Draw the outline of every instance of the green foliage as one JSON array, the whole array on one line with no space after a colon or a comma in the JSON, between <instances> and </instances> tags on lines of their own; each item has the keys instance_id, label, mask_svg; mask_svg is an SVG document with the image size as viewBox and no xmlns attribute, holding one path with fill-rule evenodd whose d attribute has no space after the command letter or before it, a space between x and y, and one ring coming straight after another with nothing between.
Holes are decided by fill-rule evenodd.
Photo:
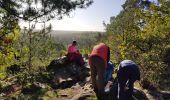
<instances>
[{"instance_id":1,"label":"green foliage","mask_svg":"<svg viewBox=\"0 0 170 100\"><path fill-rule=\"evenodd\" d=\"M150 3L142 2L141 5L136 2L136 0L127 0L125 4L123 6L124 9L121 11L119 15L113 18L112 16L112 20L111 23L107 25L106 30L107 28L108 38L111 37L111 40L108 41L114 53L112 60L117 60L118 62L124 59L131 59L138 63L140 67L142 76L141 75L142 81L147 80L151 82L152 84L161 88L167 89L167 85L169 82L167 78L168 75L170 75L169 71L166 69L169 69L169 64L166 62L169 56L167 53L168 49L169 51L169 46L170 42L169 39L170 34L169 30L170 22L170 17L169 15L170 9L166 7L169 6L170 2L168 1L161 1L159 6L151 2Z\"/></svg>"},{"instance_id":2,"label":"green foliage","mask_svg":"<svg viewBox=\"0 0 170 100\"><path fill-rule=\"evenodd\" d=\"M25 30L25 34L24 32L18 40L17 40L13 46L15 47L16 51L18 51L18 55L17 53L19 59L14 61L15 63L19 62L18 63L22 64L28 61L29 57L29 53L30 51L29 46L31 45L31 52L32 56L31 58L33 66L44 66L48 65L48 64L51 60L56 58L56 57L60 56L60 52L63 50L65 50L65 47L61 44L55 42L54 38L49 35L46 33L42 33L42 31L38 32L33 32L31 36L31 44L29 42L29 38L27 30Z\"/></svg>"},{"instance_id":3,"label":"green foliage","mask_svg":"<svg viewBox=\"0 0 170 100\"><path fill-rule=\"evenodd\" d=\"M5 10L8 14L15 16L17 18L22 19L27 21L31 21L39 19L39 21L47 21L51 19L56 18L60 19L65 15L69 15L69 13L77 8L86 8L92 4L93 2L93 0L14 0L16 1L10 0L1 0L0 3L1 4L0 7L1 10Z\"/></svg>"},{"instance_id":4,"label":"green foliage","mask_svg":"<svg viewBox=\"0 0 170 100\"><path fill-rule=\"evenodd\" d=\"M45 22L51 19L56 18L60 19L65 15L69 16L70 12L78 8L86 8L92 4L93 0L36 0L0 0L0 25L1 23L0 32L0 79L2 79L0 82L0 90L2 93L2 87L5 91L0 95L2 96L9 93L8 97L4 99L42 99L42 96L47 92L51 91L49 88L44 88L40 86L43 84L34 84L37 82L45 83L49 83L52 81L51 77L51 73L44 72L45 66L47 66L51 60L57 58L55 57L61 56L65 49L63 44L56 42L53 37L48 34L50 32L51 26L45 29ZM44 29L40 31L34 31L35 26L30 26L31 21L35 21L35 23L40 22L44 22ZM25 28L22 33L18 24L19 20L29 21L29 28L28 30ZM54 91L47 93L48 97L58 96ZM15 90L17 88L22 88L19 95ZM24 90L28 92L29 90L33 94L24 94ZM6 69L6 74L5 72Z\"/></svg>"},{"instance_id":5,"label":"green foliage","mask_svg":"<svg viewBox=\"0 0 170 100\"><path fill-rule=\"evenodd\" d=\"M16 20L13 16L7 15L8 14L4 11L1 11L2 15L0 18L1 27L0 30L0 73L2 73L4 71L5 67L5 66L10 65L9 63L14 57L15 52L16 52L14 48L12 46L13 42L16 41L20 34L20 29L18 25L18 20Z\"/></svg>"}]
</instances>

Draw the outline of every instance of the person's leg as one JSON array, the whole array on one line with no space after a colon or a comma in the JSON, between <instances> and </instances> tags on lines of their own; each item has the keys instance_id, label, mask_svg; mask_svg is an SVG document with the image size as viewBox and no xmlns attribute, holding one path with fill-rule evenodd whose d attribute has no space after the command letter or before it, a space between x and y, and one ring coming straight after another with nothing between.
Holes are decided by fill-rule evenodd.
<instances>
[{"instance_id":1,"label":"person's leg","mask_svg":"<svg viewBox=\"0 0 170 100\"><path fill-rule=\"evenodd\" d=\"M68 61L70 61L71 55L70 57L70 53L67 53L66 56Z\"/></svg>"},{"instance_id":2,"label":"person's leg","mask_svg":"<svg viewBox=\"0 0 170 100\"><path fill-rule=\"evenodd\" d=\"M140 78L140 73L138 67L139 66L133 65L129 66L126 67L128 67L129 77L128 88L129 88L127 92L127 96L129 97L129 100L133 100L133 96L134 84L135 81Z\"/></svg>"},{"instance_id":3,"label":"person's leg","mask_svg":"<svg viewBox=\"0 0 170 100\"><path fill-rule=\"evenodd\" d=\"M95 91L97 91L97 84L96 79L97 73L96 69L93 58L90 58L91 62L90 66L91 76L92 85Z\"/></svg>"},{"instance_id":4,"label":"person's leg","mask_svg":"<svg viewBox=\"0 0 170 100\"><path fill-rule=\"evenodd\" d=\"M85 62L81 54L79 54L79 62L82 67L85 63Z\"/></svg>"},{"instance_id":5,"label":"person's leg","mask_svg":"<svg viewBox=\"0 0 170 100\"><path fill-rule=\"evenodd\" d=\"M91 61L92 65L94 65L96 69L95 71L97 72L97 77L96 81L97 85L97 93L96 93L98 100L105 100L104 97L105 99L104 88L104 79L105 65L104 61L100 58L95 56L96 57L92 57Z\"/></svg>"},{"instance_id":6,"label":"person's leg","mask_svg":"<svg viewBox=\"0 0 170 100\"><path fill-rule=\"evenodd\" d=\"M75 53L69 53L68 56L69 61L72 62L76 59L74 58L76 58Z\"/></svg>"},{"instance_id":7,"label":"person's leg","mask_svg":"<svg viewBox=\"0 0 170 100\"><path fill-rule=\"evenodd\" d=\"M104 78L105 68L105 64L103 60L101 58L97 57L96 60L96 67L97 71L96 69L97 73L97 86L99 91L104 91Z\"/></svg>"},{"instance_id":8,"label":"person's leg","mask_svg":"<svg viewBox=\"0 0 170 100\"><path fill-rule=\"evenodd\" d=\"M124 68L120 68L117 75L118 79L118 100L127 100L126 95L125 89L126 83L128 79L128 77L127 70Z\"/></svg>"},{"instance_id":9,"label":"person's leg","mask_svg":"<svg viewBox=\"0 0 170 100\"><path fill-rule=\"evenodd\" d=\"M104 75L104 82L106 85L109 79L108 76L109 78L109 71L110 70L106 69Z\"/></svg>"},{"instance_id":10,"label":"person's leg","mask_svg":"<svg viewBox=\"0 0 170 100\"><path fill-rule=\"evenodd\" d=\"M127 100L133 100L133 96L132 98L133 94L134 84L134 80L130 79L128 83L128 87L129 89L127 91L127 96L129 99Z\"/></svg>"},{"instance_id":11,"label":"person's leg","mask_svg":"<svg viewBox=\"0 0 170 100\"><path fill-rule=\"evenodd\" d=\"M79 53L75 53L75 60L77 64L82 66L82 65L86 64L85 63L81 54Z\"/></svg>"}]
</instances>

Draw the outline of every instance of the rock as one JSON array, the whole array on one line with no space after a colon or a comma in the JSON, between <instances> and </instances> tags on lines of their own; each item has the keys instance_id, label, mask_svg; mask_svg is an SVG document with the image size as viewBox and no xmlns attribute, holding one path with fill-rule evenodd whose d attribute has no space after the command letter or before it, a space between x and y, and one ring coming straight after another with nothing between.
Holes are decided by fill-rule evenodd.
<instances>
[{"instance_id":1,"label":"rock","mask_svg":"<svg viewBox=\"0 0 170 100\"><path fill-rule=\"evenodd\" d=\"M144 89L148 89L153 91L157 91L157 88L152 84L148 81L147 80L143 80L141 83L141 84Z\"/></svg>"},{"instance_id":2,"label":"rock","mask_svg":"<svg viewBox=\"0 0 170 100\"><path fill-rule=\"evenodd\" d=\"M15 85L9 85L7 86L3 88L2 87L1 93L5 93L7 95L15 91Z\"/></svg>"},{"instance_id":3,"label":"rock","mask_svg":"<svg viewBox=\"0 0 170 100\"><path fill-rule=\"evenodd\" d=\"M64 97L68 97L70 95L66 92L68 91L60 90L62 91L58 92L58 95Z\"/></svg>"},{"instance_id":4,"label":"rock","mask_svg":"<svg viewBox=\"0 0 170 100\"><path fill-rule=\"evenodd\" d=\"M64 56L63 58L59 58L55 60L53 60L47 68L49 72L53 72L54 73L53 78L53 83L54 89L64 89L62 90L69 88L72 94L65 93L61 94L62 98L57 98L60 100L87 100L87 98L92 98L89 100L93 100L95 98L95 94L91 86L90 78L89 75L90 77L89 71L90 73L90 69L87 63L85 66L81 66L74 63L69 63L65 60ZM149 89L153 90L151 92L147 91L147 92L141 89L139 89L135 88L133 92L134 92L134 96L133 94L134 100L164 100L161 98L165 98L163 99L168 100L170 95L169 93L164 93L152 92L157 89L147 81L143 81L143 86L148 89ZM107 92L106 94L108 98L107 100L117 100L118 86L118 84L117 79L113 79L115 80L112 80L112 84L108 86L110 87L110 92ZM77 83L82 83L80 84Z\"/></svg>"},{"instance_id":5,"label":"rock","mask_svg":"<svg viewBox=\"0 0 170 100\"><path fill-rule=\"evenodd\" d=\"M80 93L74 96L71 100L88 100L86 98L91 98L89 97L95 98L94 95L94 93L90 92L83 92L85 93ZM91 100L92 99L90 99L90 100Z\"/></svg>"},{"instance_id":6,"label":"rock","mask_svg":"<svg viewBox=\"0 0 170 100\"><path fill-rule=\"evenodd\" d=\"M168 91L163 91L159 92L161 93L164 100L170 100L170 92Z\"/></svg>"},{"instance_id":7,"label":"rock","mask_svg":"<svg viewBox=\"0 0 170 100\"><path fill-rule=\"evenodd\" d=\"M148 100L147 96L146 95L142 90L136 89L134 88L133 94L134 92L134 97L138 100Z\"/></svg>"},{"instance_id":8,"label":"rock","mask_svg":"<svg viewBox=\"0 0 170 100\"><path fill-rule=\"evenodd\" d=\"M39 92L41 88L42 89L41 85L37 83L34 83L28 86L23 88L21 92L21 93L26 94L35 94L38 90Z\"/></svg>"},{"instance_id":9,"label":"rock","mask_svg":"<svg viewBox=\"0 0 170 100\"><path fill-rule=\"evenodd\" d=\"M68 63L65 57L63 57L52 61L47 68L47 71L54 73L53 80L54 83L52 83L56 86L54 86L55 90L57 88L62 88L62 89L71 87L71 86L80 81L86 80L85 79L88 75L89 77L89 68L86 68L88 67L78 65L73 62L74 63Z\"/></svg>"}]
</instances>

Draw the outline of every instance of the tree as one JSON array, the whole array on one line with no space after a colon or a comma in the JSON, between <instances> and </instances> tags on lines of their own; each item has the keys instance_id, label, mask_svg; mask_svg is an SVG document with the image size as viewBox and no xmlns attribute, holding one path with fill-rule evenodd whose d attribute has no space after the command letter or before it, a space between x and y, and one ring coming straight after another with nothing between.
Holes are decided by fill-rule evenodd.
<instances>
[{"instance_id":1,"label":"tree","mask_svg":"<svg viewBox=\"0 0 170 100\"><path fill-rule=\"evenodd\" d=\"M15 16L17 18L22 19L28 21L33 21L39 19L45 21L47 21L51 19L56 18L60 19L65 15L69 15L69 13L77 8L86 8L92 4L93 2L93 0L1 0L0 3L0 8L4 10L9 14Z\"/></svg>"},{"instance_id":2,"label":"tree","mask_svg":"<svg viewBox=\"0 0 170 100\"><path fill-rule=\"evenodd\" d=\"M69 13L74 10L78 8L86 8L92 4L93 2L93 0L1 0L0 3L0 5L1 13L3 17L1 18L5 18L4 13L3 13L4 11L6 16L10 16L10 18L21 20L28 21L29 25L29 32L28 30L29 38L29 44L30 42L29 49L29 66L31 66L31 61L32 55L31 53L32 49L31 44L32 46L32 38L34 26L32 27L30 23L33 22L38 23L36 22L43 23L44 23L45 26L45 22L50 20L54 18L62 19L62 17L66 15L69 16ZM6 35L5 33L4 35Z\"/></svg>"},{"instance_id":3,"label":"tree","mask_svg":"<svg viewBox=\"0 0 170 100\"><path fill-rule=\"evenodd\" d=\"M109 34L113 34L117 36L113 36L114 40L115 40L114 44L120 44L120 46L116 47L114 51L121 51L119 52L118 53L120 57L120 59L118 60L127 59L129 54L128 53L127 51L129 50L128 47L130 46L128 46L132 40L133 38L130 37L136 37L138 32L139 30L140 32L140 29L137 24L138 20L140 19L137 14L140 12L139 8L137 6L133 6L136 4L137 0L127 0L123 6L122 4L123 10L115 17L111 17L110 24L109 23L107 27L107 31Z\"/></svg>"},{"instance_id":4,"label":"tree","mask_svg":"<svg viewBox=\"0 0 170 100\"><path fill-rule=\"evenodd\" d=\"M17 41L17 37L18 37L20 32L20 28L18 24L18 18L17 20L14 16L8 15L10 14L3 9L0 9L0 21L1 25L0 26L0 67L3 71L5 65L9 65L9 62L14 56L15 51L13 47L12 48L12 44L16 39ZM0 6L6 6L1 4L3 3L0 3ZM11 2L11 6L14 6L13 2L12 4ZM5 0L4 2L6 2Z\"/></svg>"},{"instance_id":5,"label":"tree","mask_svg":"<svg viewBox=\"0 0 170 100\"><path fill-rule=\"evenodd\" d=\"M169 64L167 63L169 56L168 54L169 50L169 41L170 35L169 31L170 21L169 12L170 1L162 0L161 0L157 3L151 2L147 0L140 0L140 2L137 0L126 0L125 4L123 5L123 9L107 27L107 30L108 36L112 35L112 42L110 43L112 48L115 53L114 58L119 61L125 59L131 59L138 63L140 66L141 71L142 75L142 79L141 83L144 80L150 81L153 85L166 88L166 87L170 87L168 86L164 85L168 83L167 77L169 74Z\"/></svg>"}]
</instances>

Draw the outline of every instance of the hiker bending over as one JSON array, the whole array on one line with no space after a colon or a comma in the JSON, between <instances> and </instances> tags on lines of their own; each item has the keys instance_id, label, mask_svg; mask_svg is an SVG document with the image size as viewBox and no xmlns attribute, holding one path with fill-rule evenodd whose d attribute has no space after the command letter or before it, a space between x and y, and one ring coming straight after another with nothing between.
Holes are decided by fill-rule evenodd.
<instances>
[{"instance_id":1,"label":"hiker bending over","mask_svg":"<svg viewBox=\"0 0 170 100\"><path fill-rule=\"evenodd\" d=\"M67 55L66 55L69 61L71 62L75 62L79 65L84 65L85 62L84 61L81 54L79 52L76 46L77 46L77 42L75 40L70 44L69 44L67 49L68 51Z\"/></svg>"},{"instance_id":2,"label":"hiker bending over","mask_svg":"<svg viewBox=\"0 0 170 100\"><path fill-rule=\"evenodd\" d=\"M95 92L98 99L99 100L106 100L103 98L106 98L105 95L104 91L105 83L107 83L106 81L110 80L113 77L108 78L110 75L108 74L112 74L112 72L109 72L106 74L105 75L106 71L107 68L110 55L109 48L106 44L102 43L97 44L99 45L94 46L94 47L89 57L89 62L91 73L92 86L93 86ZM109 76L108 77L104 77L106 76L108 75ZM110 66L110 67L114 68L111 66Z\"/></svg>"},{"instance_id":3,"label":"hiker bending over","mask_svg":"<svg viewBox=\"0 0 170 100\"><path fill-rule=\"evenodd\" d=\"M119 65L118 74L117 72L118 82L118 100L133 100L132 96L134 87L134 83L136 80L140 80L140 74L138 66L133 61L129 60L123 60Z\"/></svg>"}]
</instances>

